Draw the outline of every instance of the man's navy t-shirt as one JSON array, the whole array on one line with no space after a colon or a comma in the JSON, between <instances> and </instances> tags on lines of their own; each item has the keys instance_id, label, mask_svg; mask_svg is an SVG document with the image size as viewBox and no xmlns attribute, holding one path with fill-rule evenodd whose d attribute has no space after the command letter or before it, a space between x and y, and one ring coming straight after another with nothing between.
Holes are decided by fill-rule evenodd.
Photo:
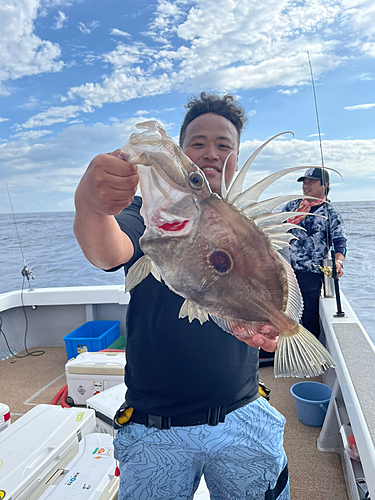
<instances>
[{"instance_id":1,"label":"man's navy t-shirt","mask_svg":"<svg viewBox=\"0 0 375 500\"><path fill-rule=\"evenodd\" d=\"M258 349L250 347L222 330L211 319L201 326L198 320L179 319L179 312L184 299L173 292L163 283L159 282L150 275L132 290L126 319L127 333L125 380L127 387L126 400L129 405L140 411L155 415L166 416L177 416L197 410L213 408L232 404L246 397L254 397L258 391ZM124 266L126 272L136 260L143 255L138 242L145 228L139 211L142 203L141 197L135 197L134 202L120 214L116 218L122 230L130 237L135 250L132 260Z\"/></svg>"}]
</instances>

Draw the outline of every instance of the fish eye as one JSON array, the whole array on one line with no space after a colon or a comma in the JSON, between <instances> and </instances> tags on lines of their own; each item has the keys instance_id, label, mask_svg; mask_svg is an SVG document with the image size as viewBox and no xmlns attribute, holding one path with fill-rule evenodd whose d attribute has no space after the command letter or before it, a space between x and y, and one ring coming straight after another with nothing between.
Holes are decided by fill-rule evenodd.
<instances>
[{"instance_id":1,"label":"fish eye","mask_svg":"<svg viewBox=\"0 0 375 500\"><path fill-rule=\"evenodd\" d=\"M194 171L189 174L189 180L190 186L196 189L200 189L203 188L204 184L204 178L202 174L198 171Z\"/></svg>"},{"instance_id":2,"label":"fish eye","mask_svg":"<svg viewBox=\"0 0 375 500\"><path fill-rule=\"evenodd\" d=\"M233 267L233 262L231 256L226 252L222 250L216 250L209 255L209 263L213 266L215 270L221 274L224 274L230 271Z\"/></svg>"}]
</instances>

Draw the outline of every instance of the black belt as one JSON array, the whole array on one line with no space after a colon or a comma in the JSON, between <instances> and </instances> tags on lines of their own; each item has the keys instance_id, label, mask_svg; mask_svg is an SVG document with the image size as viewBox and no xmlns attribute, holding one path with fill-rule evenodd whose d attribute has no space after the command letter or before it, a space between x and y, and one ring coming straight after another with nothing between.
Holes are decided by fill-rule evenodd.
<instances>
[{"instance_id":1,"label":"black belt","mask_svg":"<svg viewBox=\"0 0 375 500\"><path fill-rule=\"evenodd\" d=\"M256 400L261 395L257 392L253 397L248 397L228 406L221 406L205 410L198 411L188 414L172 417L165 417L147 414L134 409L129 422L131 422L145 425L147 427L153 427L159 429L168 429L172 427L193 426L207 424L215 427L220 422L225 422L225 416L231 412Z\"/></svg>"}]
</instances>

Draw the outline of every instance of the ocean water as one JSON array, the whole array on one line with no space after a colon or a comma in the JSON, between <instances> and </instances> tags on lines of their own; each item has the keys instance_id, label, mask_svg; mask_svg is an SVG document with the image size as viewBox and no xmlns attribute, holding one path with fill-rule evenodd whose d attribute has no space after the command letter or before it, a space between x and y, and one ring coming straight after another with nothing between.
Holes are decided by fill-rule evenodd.
<instances>
[{"instance_id":1,"label":"ocean water","mask_svg":"<svg viewBox=\"0 0 375 500\"><path fill-rule=\"evenodd\" d=\"M74 212L58 212L56 213L39 213L15 214L16 224L12 214L0 214L1 241L0 250L0 293L21 289L23 285L23 278L21 272L25 262L36 278L30 282L33 288L98 285L124 284L124 270L108 273L96 268L86 260L74 236L72 228ZM350 302L357 316L375 343L375 336L375 201L369 202L350 202L334 203L343 216L348 235L348 255L345 263L344 276L340 280L340 287ZM24 287L29 286L25 279Z\"/></svg>"}]
</instances>

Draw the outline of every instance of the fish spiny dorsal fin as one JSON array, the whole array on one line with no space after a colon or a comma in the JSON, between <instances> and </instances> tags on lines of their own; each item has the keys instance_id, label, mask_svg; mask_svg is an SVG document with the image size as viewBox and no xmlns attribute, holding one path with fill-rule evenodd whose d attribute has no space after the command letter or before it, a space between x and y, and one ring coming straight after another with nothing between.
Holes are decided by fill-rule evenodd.
<instances>
[{"instance_id":1,"label":"fish spiny dorsal fin","mask_svg":"<svg viewBox=\"0 0 375 500\"><path fill-rule=\"evenodd\" d=\"M221 195L222 199L226 199L227 195L227 190L225 182L225 176L226 166L229 158L233 153L234 152L230 152L225 160L222 171L221 182Z\"/></svg>"},{"instance_id":2,"label":"fish spiny dorsal fin","mask_svg":"<svg viewBox=\"0 0 375 500\"><path fill-rule=\"evenodd\" d=\"M265 234L269 237L272 247L276 250L281 249L289 245L290 241L293 239L299 239L291 233L287 232L291 229L299 229L303 231L307 231L303 227L293 224L285 223L269 226L262 229Z\"/></svg>"},{"instance_id":3,"label":"fish spiny dorsal fin","mask_svg":"<svg viewBox=\"0 0 375 500\"><path fill-rule=\"evenodd\" d=\"M199 319L200 325L209 320L208 315L206 311L202 309L193 302L186 299L182 305L179 314L179 318L188 317L190 323L195 319Z\"/></svg>"},{"instance_id":4,"label":"fish spiny dorsal fin","mask_svg":"<svg viewBox=\"0 0 375 500\"><path fill-rule=\"evenodd\" d=\"M284 223L282 224L277 224L268 226L265 228L263 228L263 232L269 236L269 237L276 236L279 234L284 234L288 232L289 230L294 229L298 229L303 231L307 230L301 226L296 225L291 223Z\"/></svg>"},{"instance_id":5,"label":"fish spiny dorsal fin","mask_svg":"<svg viewBox=\"0 0 375 500\"><path fill-rule=\"evenodd\" d=\"M251 165L253 161L256 157L266 145L274 139L282 135L290 133L294 136L293 132L286 131L288 132L283 132L276 135L272 137L261 145L249 158L241 169L239 173L233 182L231 186L225 199L231 203L235 203L236 198L241 194L246 174Z\"/></svg>"},{"instance_id":6,"label":"fish spiny dorsal fin","mask_svg":"<svg viewBox=\"0 0 375 500\"><path fill-rule=\"evenodd\" d=\"M321 167L302 166L297 167L293 167L282 170L271 174L249 188L238 196L232 203L241 209L244 207L257 203L260 196L271 184L280 178L292 172L308 168L319 168ZM324 169L333 171L338 174L342 177L339 172L331 168L326 167ZM303 196L299 196L300 199Z\"/></svg>"},{"instance_id":7,"label":"fish spiny dorsal fin","mask_svg":"<svg viewBox=\"0 0 375 500\"><path fill-rule=\"evenodd\" d=\"M153 262L148 256L144 255L133 264L129 270L126 276L125 283L125 292L128 292L144 280L150 273L159 281L161 281L160 273L156 266Z\"/></svg>"},{"instance_id":8,"label":"fish spiny dorsal fin","mask_svg":"<svg viewBox=\"0 0 375 500\"><path fill-rule=\"evenodd\" d=\"M270 241L272 247L276 250L281 250L286 247L288 247L291 240L294 239L298 239L297 237L292 234L284 234L286 235L281 235L276 238L272 238Z\"/></svg>"},{"instance_id":9,"label":"fish spiny dorsal fin","mask_svg":"<svg viewBox=\"0 0 375 500\"><path fill-rule=\"evenodd\" d=\"M233 202L238 208L242 209L244 207L257 203L260 196L269 186L277 180L284 176L295 171L303 169L310 168L305 166L295 167L287 168L269 175L252 186L239 195ZM302 198L301 194L299 197Z\"/></svg>"},{"instance_id":10,"label":"fish spiny dorsal fin","mask_svg":"<svg viewBox=\"0 0 375 500\"><path fill-rule=\"evenodd\" d=\"M304 305L303 300L297 279L293 270L291 266L283 256L278 253L277 255L279 259L283 266L286 273L288 285L288 295L286 307L284 313L293 319L298 323L302 315Z\"/></svg>"},{"instance_id":11,"label":"fish spiny dorsal fin","mask_svg":"<svg viewBox=\"0 0 375 500\"><path fill-rule=\"evenodd\" d=\"M253 218L263 214L271 213L276 208L281 205L283 205L289 202L297 199L301 199L301 195L287 195L283 196L280 196L269 199L258 203L252 204L246 206L241 208L241 211L245 213L249 218Z\"/></svg>"},{"instance_id":12,"label":"fish spiny dorsal fin","mask_svg":"<svg viewBox=\"0 0 375 500\"><path fill-rule=\"evenodd\" d=\"M260 228L264 228L268 227L272 225L281 224L286 220L292 217L300 215L307 216L314 216L321 217L326 219L325 216L313 213L299 212L279 212L275 213L271 213L259 216L251 220L256 224L256 226ZM296 225L293 226L297 227Z\"/></svg>"}]
</instances>

